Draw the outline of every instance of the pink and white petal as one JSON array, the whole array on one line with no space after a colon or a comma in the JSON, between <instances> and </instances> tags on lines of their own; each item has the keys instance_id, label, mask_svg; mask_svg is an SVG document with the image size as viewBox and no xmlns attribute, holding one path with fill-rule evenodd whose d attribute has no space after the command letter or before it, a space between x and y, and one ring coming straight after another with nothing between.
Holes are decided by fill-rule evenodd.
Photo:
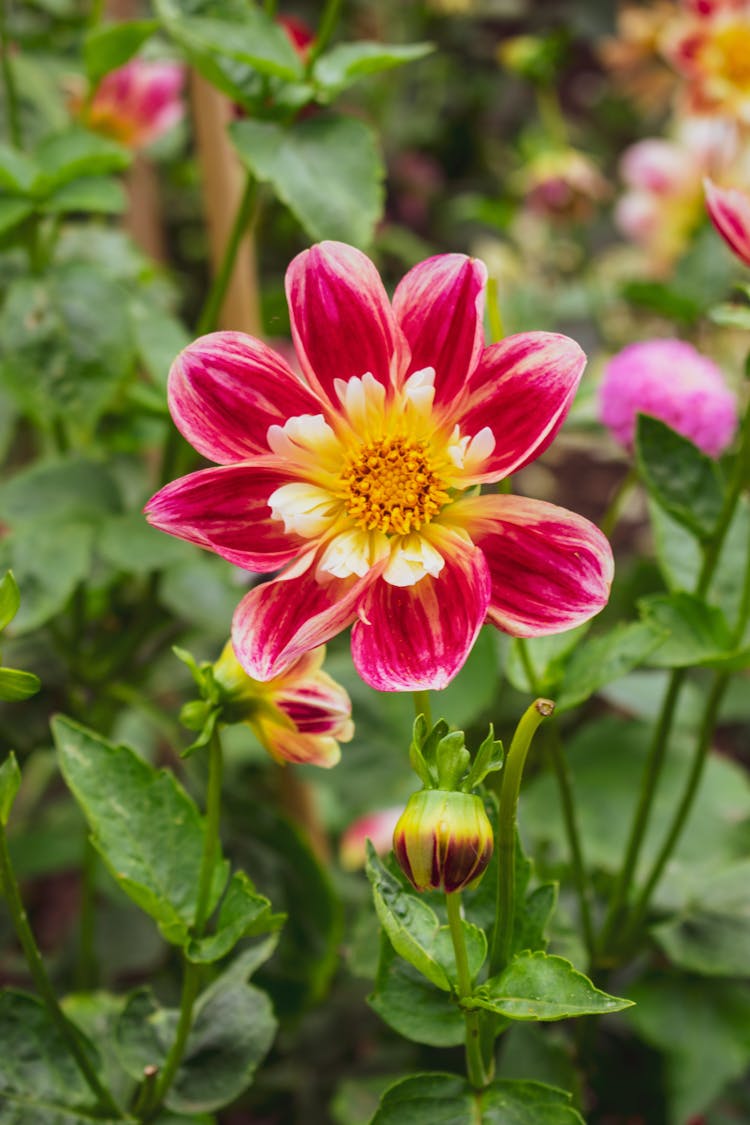
<instances>
[{"instance_id":1,"label":"pink and white petal","mask_svg":"<svg viewBox=\"0 0 750 1125\"><path fill-rule=\"evenodd\" d=\"M291 319L292 335L303 371L310 384L336 406L339 400L334 384L370 373L384 386L399 385L408 361L408 350L382 282L374 265L361 251L342 243L326 241L298 254L287 270L286 289Z\"/></svg>"},{"instance_id":2,"label":"pink and white petal","mask_svg":"<svg viewBox=\"0 0 750 1125\"><path fill-rule=\"evenodd\" d=\"M341 741L350 741L353 736L354 728L351 718L351 702L345 690L325 673L319 672L315 677L277 692L274 697L276 706L284 712L300 731L311 734L329 734Z\"/></svg>"},{"instance_id":3,"label":"pink and white petal","mask_svg":"<svg viewBox=\"0 0 750 1125\"><path fill-rule=\"evenodd\" d=\"M237 658L250 676L265 682L286 671L292 663L309 650L324 643L349 626L356 616L357 604L365 590L379 572L375 569L362 578L319 580L316 576L316 552L314 548L275 579L255 587L240 602L233 617L232 640Z\"/></svg>"},{"instance_id":4,"label":"pink and white petal","mask_svg":"<svg viewBox=\"0 0 750 1125\"><path fill-rule=\"evenodd\" d=\"M287 533L282 522L272 518L268 496L289 479L277 463L264 464L256 462L205 469L175 480L164 487L149 500L145 510L148 521L160 530L213 551L238 566L258 572L267 572L279 569L298 555L305 544L299 536Z\"/></svg>"},{"instance_id":5,"label":"pink and white petal","mask_svg":"<svg viewBox=\"0 0 750 1125\"><path fill-rule=\"evenodd\" d=\"M263 720L256 724L256 733L270 754L278 761L314 765L324 768L330 768L336 765L340 759L341 753L338 742L332 736L303 733L295 729L290 729L282 725Z\"/></svg>"},{"instance_id":6,"label":"pink and white petal","mask_svg":"<svg viewBox=\"0 0 750 1125\"><path fill-rule=\"evenodd\" d=\"M713 225L734 254L746 265L750 266L750 196L747 192L732 188L723 189L714 184L709 178L704 183L707 210Z\"/></svg>"},{"instance_id":7,"label":"pink and white petal","mask_svg":"<svg viewBox=\"0 0 750 1125\"><path fill-rule=\"evenodd\" d=\"M586 356L578 344L567 336L544 332L529 332L511 336L485 350L469 387L469 396L457 420L462 434L473 435L489 426L495 436L495 445L481 472L477 472L466 484L497 480L516 471L540 455L550 444L560 428L572 403L586 363Z\"/></svg>"},{"instance_id":8,"label":"pink and white petal","mask_svg":"<svg viewBox=\"0 0 750 1125\"><path fill-rule=\"evenodd\" d=\"M614 569L611 547L602 532L585 518L558 506L513 495L487 495L455 503L453 515L460 516L473 541L485 554L491 578L492 590L487 616L490 622L513 636L530 637L562 632L584 622L600 611L607 602Z\"/></svg>"},{"instance_id":9,"label":"pink and white petal","mask_svg":"<svg viewBox=\"0 0 750 1125\"><path fill-rule=\"evenodd\" d=\"M453 402L462 392L482 353L484 345L483 322L484 299L487 271L483 263L460 254L444 254L427 259L411 269L397 286L393 302L395 312L411 349L411 372L430 367L435 370L435 402L437 406Z\"/></svg>"},{"instance_id":10,"label":"pink and white petal","mask_svg":"<svg viewBox=\"0 0 750 1125\"><path fill-rule=\"evenodd\" d=\"M352 653L356 669L367 684L382 691L411 691L444 688L460 670L467 658L486 615L490 592L490 577L482 552L466 545L461 539L446 536L442 544L445 554L445 565L437 577L428 574L413 585L400 587L381 581L376 581L362 599L357 620L352 631Z\"/></svg>"},{"instance_id":11,"label":"pink and white petal","mask_svg":"<svg viewBox=\"0 0 750 1125\"><path fill-rule=\"evenodd\" d=\"M267 432L271 425L282 425L289 417L321 413L321 402L300 380L282 357L261 341L243 333L227 331L202 336L182 351L171 366L168 384L169 406L175 423L187 440L205 457L221 464L236 462L258 454L268 453Z\"/></svg>"}]
</instances>

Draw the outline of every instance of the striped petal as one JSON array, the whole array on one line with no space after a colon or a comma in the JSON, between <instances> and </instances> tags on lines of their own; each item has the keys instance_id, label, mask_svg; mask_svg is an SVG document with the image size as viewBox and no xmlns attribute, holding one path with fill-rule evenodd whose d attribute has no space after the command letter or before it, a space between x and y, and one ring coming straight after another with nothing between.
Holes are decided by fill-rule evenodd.
<instances>
[{"instance_id":1,"label":"striped petal","mask_svg":"<svg viewBox=\"0 0 750 1125\"><path fill-rule=\"evenodd\" d=\"M459 254L446 254L433 257L413 267L400 282L394 294L394 310L412 351L411 370L417 371L431 366L435 371L435 400L437 405L451 403L462 391L468 377L480 358L484 344L483 326L484 292L486 281L486 268L483 263Z\"/></svg>"},{"instance_id":2,"label":"striped petal","mask_svg":"<svg viewBox=\"0 0 750 1125\"><path fill-rule=\"evenodd\" d=\"M716 186L710 179L706 179L704 184L708 214L714 226L734 254L746 265L750 266L750 195L746 192L731 188L723 189Z\"/></svg>"},{"instance_id":3,"label":"striped petal","mask_svg":"<svg viewBox=\"0 0 750 1125\"><path fill-rule=\"evenodd\" d=\"M260 740L272 756L278 761L286 761L298 764L308 764L330 769L340 761L341 753L338 741L333 736L304 733L262 718L255 723L255 730Z\"/></svg>"},{"instance_id":4,"label":"striped petal","mask_svg":"<svg viewBox=\"0 0 750 1125\"><path fill-rule=\"evenodd\" d=\"M491 578L491 596L487 615L490 622L513 636L530 637L562 632L591 618L606 605L613 574L613 559L609 542L594 524L578 515L552 504L512 495L487 495L457 503L455 515L460 515L473 540L485 555Z\"/></svg>"},{"instance_id":5,"label":"striped petal","mask_svg":"<svg viewBox=\"0 0 750 1125\"><path fill-rule=\"evenodd\" d=\"M298 555L304 542L299 536L287 533L282 522L272 518L267 497L288 479L275 462L263 464L256 462L205 469L173 481L151 498L145 510L149 522L165 532L213 551L240 567L259 572L277 570Z\"/></svg>"},{"instance_id":6,"label":"striped petal","mask_svg":"<svg viewBox=\"0 0 750 1125\"><path fill-rule=\"evenodd\" d=\"M226 331L202 336L181 352L171 368L168 385L169 404L173 419L183 435L203 456L222 465L268 452L267 433L270 425L282 425L288 417L320 413L322 403L302 383L282 357L259 340L243 333Z\"/></svg>"},{"instance_id":7,"label":"striped petal","mask_svg":"<svg viewBox=\"0 0 750 1125\"><path fill-rule=\"evenodd\" d=\"M395 586L383 581L374 582L361 601L358 619L352 631L352 652L355 665L361 677L374 688L385 691L440 689L446 686L464 664L486 615L490 592L489 573L482 553L457 538L440 544L445 556L445 565L437 577L428 574L411 586Z\"/></svg>"},{"instance_id":8,"label":"striped petal","mask_svg":"<svg viewBox=\"0 0 750 1125\"><path fill-rule=\"evenodd\" d=\"M299 254L289 266L286 277L286 288L289 305L293 340L305 375L311 385L335 404L338 397L334 383L371 373L378 382L386 386L399 381L405 367L408 352L379 274L370 260L355 248L336 242L323 242Z\"/></svg>"},{"instance_id":9,"label":"striped petal","mask_svg":"<svg viewBox=\"0 0 750 1125\"><path fill-rule=\"evenodd\" d=\"M320 583L316 577L314 548L275 580L255 587L240 602L233 618L232 639L237 658L251 677L264 681L279 675L308 650L323 644L348 626L356 618L356 606L363 592L378 573L376 569L361 579L332 579Z\"/></svg>"},{"instance_id":10,"label":"striped petal","mask_svg":"<svg viewBox=\"0 0 750 1125\"><path fill-rule=\"evenodd\" d=\"M571 405L586 363L586 357L577 343L564 335L542 332L529 332L511 336L485 350L477 370L470 381L468 401L464 404L459 421L462 434L475 435L488 426L495 437L495 447L473 481L494 481L513 473L538 456L549 446L563 422Z\"/></svg>"}]
</instances>

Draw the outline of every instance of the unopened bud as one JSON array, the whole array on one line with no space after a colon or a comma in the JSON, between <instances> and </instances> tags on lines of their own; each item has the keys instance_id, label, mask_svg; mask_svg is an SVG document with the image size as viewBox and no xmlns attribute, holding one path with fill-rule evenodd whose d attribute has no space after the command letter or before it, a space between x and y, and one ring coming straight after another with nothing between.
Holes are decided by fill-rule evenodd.
<instances>
[{"instance_id":1,"label":"unopened bud","mask_svg":"<svg viewBox=\"0 0 750 1125\"><path fill-rule=\"evenodd\" d=\"M494 844L492 828L480 797L471 794L433 789L426 789L412 795L394 830L393 845L396 857L402 870L417 891L432 889L452 893L462 889L479 878L489 864Z\"/></svg>"}]
</instances>

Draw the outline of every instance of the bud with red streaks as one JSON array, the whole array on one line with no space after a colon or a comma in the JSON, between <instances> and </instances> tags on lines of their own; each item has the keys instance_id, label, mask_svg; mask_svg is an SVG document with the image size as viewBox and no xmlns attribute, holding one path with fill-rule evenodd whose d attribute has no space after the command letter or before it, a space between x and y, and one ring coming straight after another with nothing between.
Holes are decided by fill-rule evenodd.
<instances>
[{"instance_id":1,"label":"bud with red streaks","mask_svg":"<svg viewBox=\"0 0 750 1125\"><path fill-rule=\"evenodd\" d=\"M463 889L481 876L490 861L494 844L492 828L480 797L473 794L426 789L412 795L394 830L393 844L396 857L402 870L417 891L436 890L452 893Z\"/></svg>"}]
</instances>

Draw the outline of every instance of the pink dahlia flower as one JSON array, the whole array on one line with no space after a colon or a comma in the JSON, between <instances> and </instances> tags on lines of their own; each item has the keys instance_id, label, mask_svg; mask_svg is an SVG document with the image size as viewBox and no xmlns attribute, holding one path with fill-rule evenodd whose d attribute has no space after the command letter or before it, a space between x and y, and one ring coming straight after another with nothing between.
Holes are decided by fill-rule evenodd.
<instances>
[{"instance_id":1,"label":"pink dahlia flower","mask_svg":"<svg viewBox=\"0 0 750 1125\"><path fill-rule=\"evenodd\" d=\"M279 674L303 653L353 624L351 643L355 665L365 681L379 690L441 689L460 670L485 620L518 637L564 631L597 613L607 601L614 563L608 543L592 523L559 507L513 495L479 494L479 485L499 481L546 450L568 411L586 361L580 347L565 336L538 332L518 334L485 349L482 325L485 270L481 263L456 254L437 256L414 267L397 287L392 305L372 262L353 247L327 241L300 254L289 266L286 283L293 337L303 375L298 378L284 360L257 339L231 331L201 337L180 354L169 373L169 402L176 425L197 450L219 464L168 484L146 506L152 524L254 571L282 573L246 594L235 613L232 636L238 659L250 675L262 681Z\"/></svg>"},{"instance_id":2,"label":"pink dahlia flower","mask_svg":"<svg viewBox=\"0 0 750 1125\"><path fill-rule=\"evenodd\" d=\"M340 760L340 742L349 742L353 736L354 728L351 718L351 703L346 690L322 670L325 654L324 646L303 654L280 674L262 683L248 676L236 658L230 640L213 668L214 675L224 697L225 717L248 724L264 747L277 761L310 764L330 768Z\"/></svg>"},{"instance_id":3,"label":"pink dahlia flower","mask_svg":"<svg viewBox=\"0 0 750 1125\"><path fill-rule=\"evenodd\" d=\"M732 188L723 189L714 184L711 180L707 179L705 185L706 204L709 216L714 226L732 251L744 264L750 266L750 196L747 192Z\"/></svg>"},{"instance_id":4,"label":"pink dahlia flower","mask_svg":"<svg viewBox=\"0 0 750 1125\"><path fill-rule=\"evenodd\" d=\"M177 62L149 60L134 58L121 67L107 74L98 86L89 105L82 111L90 129L106 134L135 150L153 142L175 125L185 113L182 95L185 73L184 66Z\"/></svg>"},{"instance_id":5,"label":"pink dahlia flower","mask_svg":"<svg viewBox=\"0 0 750 1125\"><path fill-rule=\"evenodd\" d=\"M737 425L737 409L735 397L727 387L721 371L714 362L687 343L676 339L655 339L626 346L610 360L606 367L600 390L600 419L611 431L618 443L632 450L637 414L642 413L656 417L690 440L709 456L718 457L731 443Z\"/></svg>"}]
</instances>

